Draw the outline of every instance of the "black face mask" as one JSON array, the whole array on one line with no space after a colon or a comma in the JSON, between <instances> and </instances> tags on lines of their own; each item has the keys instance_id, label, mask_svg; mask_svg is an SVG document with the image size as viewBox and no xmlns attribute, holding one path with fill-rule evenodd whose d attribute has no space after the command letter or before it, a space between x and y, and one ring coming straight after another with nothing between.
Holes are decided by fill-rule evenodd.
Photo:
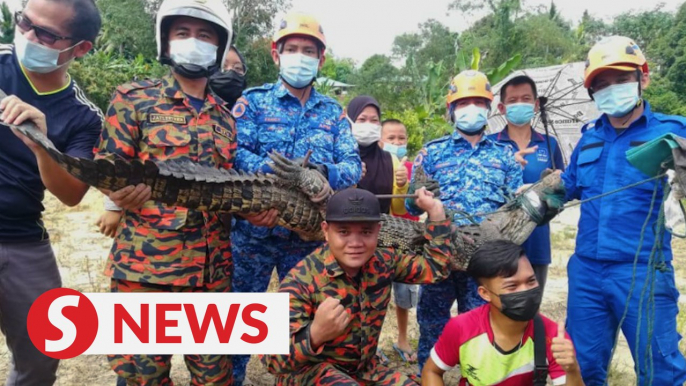
<instances>
[{"instance_id":1,"label":"black face mask","mask_svg":"<svg viewBox=\"0 0 686 386\"><path fill-rule=\"evenodd\" d=\"M209 84L213 92L214 92L232 107L245 89L247 85L245 77L234 71L215 73L210 79Z\"/></svg>"},{"instance_id":2,"label":"black face mask","mask_svg":"<svg viewBox=\"0 0 686 386\"><path fill-rule=\"evenodd\" d=\"M522 322L532 320L539 310L542 300L542 290L540 286L527 290L513 293L496 295L501 299L501 313L507 317L513 320Z\"/></svg>"}]
</instances>

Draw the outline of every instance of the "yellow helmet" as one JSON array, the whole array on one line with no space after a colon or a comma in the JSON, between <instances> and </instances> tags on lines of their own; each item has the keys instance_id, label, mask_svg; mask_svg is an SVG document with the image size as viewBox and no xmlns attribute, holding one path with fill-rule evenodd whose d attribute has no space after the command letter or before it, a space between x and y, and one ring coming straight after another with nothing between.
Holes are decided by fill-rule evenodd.
<instances>
[{"instance_id":1,"label":"yellow helmet","mask_svg":"<svg viewBox=\"0 0 686 386\"><path fill-rule=\"evenodd\" d=\"M471 97L480 97L493 101L493 94L491 86L488 79L485 74L474 70L468 70L462 72L453 78L449 87L449 92L447 96L447 105L449 106L454 102L460 99Z\"/></svg>"},{"instance_id":2,"label":"yellow helmet","mask_svg":"<svg viewBox=\"0 0 686 386\"><path fill-rule=\"evenodd\" d=\"M311 37L318 41L326 49L326 41L322 26L313 16L306 14L294 12L291 12L282 19L273 38L272 48L275 49L278 42L286 37L296 35L302 35Z\"/></svg>"},{"instance_id":3,"label":"yellow helmet","mask_svg":"<svg viewBox=\"0 0 686 386\"><path fill-rule=\"evenodd\" d=\"M649 72L647 61L644 55L636 43L631 38L620 36L611 36L603 39L594 45L589 52L586 64L584 86L588 89L591 85L594 78L601 72L608 69L613 69L623 71L634 71L639 68L644 74Z\"/></svg>"}]
</instances>

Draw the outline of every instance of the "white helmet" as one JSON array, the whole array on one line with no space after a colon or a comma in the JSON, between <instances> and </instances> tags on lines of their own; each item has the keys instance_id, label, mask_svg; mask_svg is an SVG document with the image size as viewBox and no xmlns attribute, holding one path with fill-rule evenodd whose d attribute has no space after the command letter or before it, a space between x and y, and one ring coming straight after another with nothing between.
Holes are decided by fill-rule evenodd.
<instances>
[{"instance_id":1,"label":"white helmet","mask_svg":"<svg viewBox=\"0 0 686 386\"><path fill-rule=\"evenodd\" d=\"M217 52L217 62L208 69L206 76L208 76L220 69L223 64L225 59L229 52L233 36L232 25L232 21L229 12L221 0L164 0L157 13L156 24L157 58L161 63L171 65L176 67L176 64L163 52L165 44L165 37L163 37L163 27L169 27L164 24L166 18L177 16L184 16L196 18L210 22L223 29L226 35L220 37L220 46Z\"/></svg>"}]
</instances>

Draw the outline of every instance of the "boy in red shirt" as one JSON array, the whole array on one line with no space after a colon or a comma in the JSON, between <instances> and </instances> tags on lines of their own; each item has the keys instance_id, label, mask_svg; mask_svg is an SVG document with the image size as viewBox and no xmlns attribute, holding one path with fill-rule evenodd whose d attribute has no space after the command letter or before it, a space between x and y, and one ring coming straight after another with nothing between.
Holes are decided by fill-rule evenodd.
<instances>
[{"instance_id":1,"label":"boy in red shirt","mask_svg":"<svg viewBox=\"0 0 686 386\"><path fill-rule=\"evenodd\" d=\"M471 260L468 271L479 283L478 293L488 304L452 318L434 347L422 373L422 386L444 385L442 375L458 365L462 375L459 386L493 385L498 386L532 385L534 380L534 318L538 312L542 298L542 293L532 267L520 246L509 241L497 240L483 245ZM564 327L541 315L545 329L548 372L554 385L584 385L572 342L564 331Z\"/></svg>"}]
</instances>

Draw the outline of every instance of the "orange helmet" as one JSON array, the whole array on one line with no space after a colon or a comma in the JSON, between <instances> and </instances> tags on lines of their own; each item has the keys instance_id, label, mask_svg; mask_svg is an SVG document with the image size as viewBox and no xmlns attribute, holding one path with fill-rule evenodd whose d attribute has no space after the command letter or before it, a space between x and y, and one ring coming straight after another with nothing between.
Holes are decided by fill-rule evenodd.
<instances>
[{"instance_id":1,"label":"orange helmet","mask_svg":"<svg viewBox=\"0 0 686 386\"><path fill-rule=\"evenodd\" d=\"M462 72L453 78L449 87L449 92L447 96L447 105L449 106L454 102L460 99L471 97L480 97L493 101L493 94L491 86L488 79L485 74L474 70L468 70Z\"/></svg>"},{"instance_id":2,"label":"orange helmet","mask_svg":"<svg viewBox=\"0 0 686 386\"><path fill-rule=\"evenodd\" d=\"M277 43L284 38L289 36L298 35L311 37L318 41L326 49L326 41L322 26L313 16L301 13L291 12L282 19L273 38L272 48L276 50Z\"/></svg>"},{"instance_id":3,"label":"orange helmet","mask_svg":"<svg viewBox=\"0 0 686 386\"><path fill-rule=\"evenodd\" d=\"M634 71L639 68L644 74L649 72L647 61L644 55L636 43L631 38L620 36L611 36L601 40L592 47L588 54L586 64L584 86L588 89L596 76L601 72L608 69L613 69L623 71Z\"/></svg>"}]
</instances>

